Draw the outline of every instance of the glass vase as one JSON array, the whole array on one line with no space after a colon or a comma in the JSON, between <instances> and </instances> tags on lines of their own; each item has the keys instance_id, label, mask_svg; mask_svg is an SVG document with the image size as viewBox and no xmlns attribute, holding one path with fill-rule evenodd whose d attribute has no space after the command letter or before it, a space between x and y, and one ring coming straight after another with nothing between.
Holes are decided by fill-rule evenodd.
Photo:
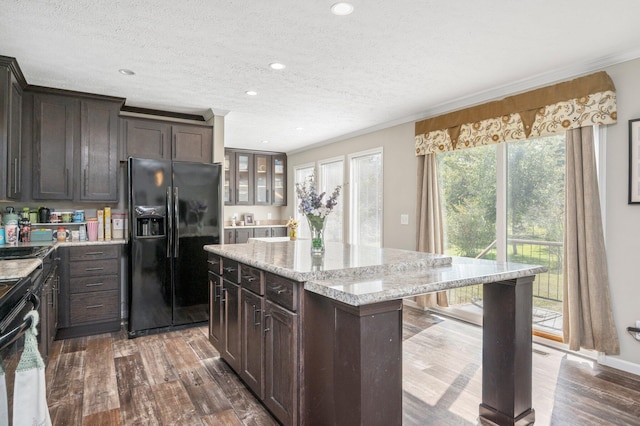
<instances>
[{"instance_id":1,"label":"glass vase","mask_svg":"<svg viewBox=\"0 0 640 426\"><path fill-rule=\"evenodd\" d=\"M326 217L322 217L313 215L306 215L311 235L311 255L323 255L325 250L324 239L324 229Z\"/></svg>"}]
</instances>

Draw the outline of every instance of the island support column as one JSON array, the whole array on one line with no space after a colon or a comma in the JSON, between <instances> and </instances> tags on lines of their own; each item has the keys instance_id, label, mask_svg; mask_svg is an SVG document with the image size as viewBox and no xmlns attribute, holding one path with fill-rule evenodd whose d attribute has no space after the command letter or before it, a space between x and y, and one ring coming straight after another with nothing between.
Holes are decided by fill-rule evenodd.
<instances>
[{"instance_id":1,"label":"island support column","mask_svg":"<svg viewBox=\"0 0 640 426\"><path fill-rule=\"evenodd\" d=\"M532 405L532 284L535 277L530 276L511 280L484 284L483 293L483 357L482 402L479 408L481 424L494 425L526 425L534 423L535 415Z\"/></svg>"},{"instance_id":2,"label":"island support column","mask_svg":"<svg viewBox=\"0 0 640 426\"><path fill-rule=\"evenodd\" d=\"M305 292L304 335L305 406L303 424L308 425L364 426L398 426L402 424L402 299L361 306L352 306L309 292Z\"/></svg>"}]
</instances>

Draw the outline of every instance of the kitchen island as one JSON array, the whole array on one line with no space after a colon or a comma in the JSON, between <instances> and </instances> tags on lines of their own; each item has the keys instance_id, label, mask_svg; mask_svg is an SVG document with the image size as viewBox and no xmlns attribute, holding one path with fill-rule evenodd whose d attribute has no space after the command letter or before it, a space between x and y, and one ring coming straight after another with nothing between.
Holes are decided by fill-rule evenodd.
<instances>
[{"instance_id":1,"label":"kitchen island","mask_svg":"<svg viewBox=\"0 0 640 426\"><path fill-rule=\"evenodd\" d=\"M398 425L402 424L402 298L469 285L484 284L483 378L480 420L488 424L525 424L534 422L534 412L531 406L531 316L532 284L535 274L546 271L544 267L463 258L393 249L384 249L328 243L324 257L311 256L308 240L232 245L208 245L211 295L210 339L226 361L283 424Z\"/></svg>"}]
</instances>

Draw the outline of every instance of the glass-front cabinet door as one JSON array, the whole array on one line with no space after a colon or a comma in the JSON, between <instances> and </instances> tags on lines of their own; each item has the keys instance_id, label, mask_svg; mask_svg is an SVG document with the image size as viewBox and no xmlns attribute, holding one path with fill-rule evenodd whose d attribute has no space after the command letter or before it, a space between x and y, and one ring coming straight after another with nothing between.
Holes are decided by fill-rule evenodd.
<instances>
[{"instance_id":1,"label":"glass-front cabinet door","mask_svg":"<svg viewBox=\"0 0 640 426\"><path fill-rule=\"evenodd\" d=\"M234 205L235 203L236 188L235 181L235 153L231 151L225 151L224 168L224 201L225 205Z\"/></svg>"},{"instance_id":2,"label":"glass-front cabinet door","mask_svg":"<svg viewBox=\"0 0 640 426\"><path fill-rule=\"evenodd\" d=\"M252 205L254 197L253 196L253 155L249 153L237 152L235 153L236 177L236 196L235 205Z\"/></svg>"},{"instance_id":3,"label":"glass-front cabinet door","mask_svg":"<svg viewBox=\"0 0 640 426\"><path fill-rule=\"evenodd\" d=\"M255 184L254 189L255 205L267 205L271 204L271 172L270 155L259 154L255 153L254 156L254 174Z\"/></svg>"},{"instance_id":4,"label":"glass-front cabinet door","mask_svg":"<svg viewBox=\"0 0 640 426\"><path fill-rule=\"evenodd\" d=\"M287 205L286 194L286 155L271 155L272 165L272 192L273 194L271 202L272 205L285 206Z\"/></svg>"}]
</instances>

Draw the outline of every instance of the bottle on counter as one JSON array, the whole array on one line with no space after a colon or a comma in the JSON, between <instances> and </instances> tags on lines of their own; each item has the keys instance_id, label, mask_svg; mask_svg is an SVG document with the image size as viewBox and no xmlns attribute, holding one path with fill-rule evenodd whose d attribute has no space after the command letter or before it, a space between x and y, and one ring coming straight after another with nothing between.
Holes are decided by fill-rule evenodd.
<instances>
[{"instance_id":1,"label":"bottle on counter","mask_svg":"<svg viewBox=\"0 0 640 426\"><path fill-rule=\"evenodd\" d=\"M10 245L18 243L18 228L19 216L14 213L14 207L6 207L5 213L3 216L3 220L5 235L5 243Z\"/></svg>"}]
</instances>

